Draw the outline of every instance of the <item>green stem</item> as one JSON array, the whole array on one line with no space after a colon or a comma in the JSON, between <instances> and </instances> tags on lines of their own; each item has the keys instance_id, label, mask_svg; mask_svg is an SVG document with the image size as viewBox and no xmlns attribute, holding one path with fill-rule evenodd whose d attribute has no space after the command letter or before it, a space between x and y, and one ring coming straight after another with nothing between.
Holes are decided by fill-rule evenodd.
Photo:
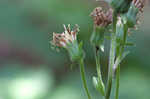
<instances>
[{"instance_id":1,"label":"green stem","mask_svg":"<svg viewBox=\"0 0 150 99\"><path fill-rule=\"evenodd\" d=\"M99 50L96 50L96 66L98 78L99 81L103 80L102 79L101 73L100 62Z\"/></svg>"},{"instance_id":2,"label":"green stem","mask_svg":"<svg viewBox=\"0 0 150 99\"><path fill-rule=\"evenodd\" d=\"M117 16L116 12L114 12L113 17L113 33L111 35L111 45L110 49L109 64L109 71L108 75L107 88L106 92L105 99L110 99L110 97L112 86L113 71L113 69L115 56L116 42L116 30Z\"/></svg>"},{"instance_id":3,"label":"green stem","mask_svg":"<svg viewBox=\"0 0 150 99\"><path fill-rule=\"evenodd\" d=\"M96 62L96 67L98 78L98 83L100 87L101 85L102 89L101 93L104 97L105 95L105 89L103 85L102 74L101 76L101 71L100 58L100 52L99 54L100 50L99 48L96 48L96 54L95 52Z\"/></svg>"},{"instance_id":4,"label":"green stem","mask_svg":"<svg viewBox=\"0 0 150 99\"><path fill-rule=\"evenodd\" d=\"M116 71L116 90L115 99L119 99L119 91L120 79L120 67L119 65Z\"/></svg>"},{"instance_id":5,"label":"green stem","mask_svg":"<svg viewBox=\"0 0 150 99\"><path fill-rule=\"evenodd\" d=\"M83 59L80 59L80 68L81 76L83 83L84 88L88 97L88 99L92 99L91 98L87 85L85 77L84 62Z\"/></svg>"},{"instance_id":6,"label":"green stem","mask_svg":"<svg viewBox=\"0 0 150 99\"><path fill-rule=\"evenodd\" d=\"M119 83L120 77L120 66L117 66L116 71L116 90L115 99L119 99L119 89L120 81ZM120 61L124 50L127 37L127 33L128 29L127 24L124 24L124 30L123 41L123 45L121 47L121 51L118 57L119 57L119 59Z\"/></svg>"}]
</instances>

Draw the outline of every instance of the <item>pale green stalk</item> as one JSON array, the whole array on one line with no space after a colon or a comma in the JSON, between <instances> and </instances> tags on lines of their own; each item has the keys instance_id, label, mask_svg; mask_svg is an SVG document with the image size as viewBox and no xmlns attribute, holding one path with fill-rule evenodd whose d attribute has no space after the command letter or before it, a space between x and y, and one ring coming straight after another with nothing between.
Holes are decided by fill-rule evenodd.
<instances>
[{"instance_id":1,"label":"pale green stalk","mask_svg":"<svg viewBox=\"0 0 150 99\"><path fill-rule=\"evenodd\" d=\"M100 58L100 52L99 54L100 50L99 48L96 48L96 54L95 52L96 62L96 68L98 77L98 81L99 83L97 84L101 84L98 86L102 86L103 82L101 72ZM101 94L104 96L105 94L105 89L103 89Z\"/></svg>"},{"instance_id":2,"label":"pale green stalk","mask_svg":"<svg viewBox=\"0 0 150 99\"><path fill-rule=\"evenodd\" d=\"M118 63L118 67L117 65L115 69L116 69L116 90L115 99L119 99L119 92L120 78L120 67ZM124 24L124 28L123 32L124 30L123 41L123 45L121 47L121 52L120 52L118 57L119 57L117 61L121 61L121 58L124 50L127 37L127 33L128 29L127 24Z\"/></svg>"},{"instance_id":3,"label":"pale green stalk","mask_svg":"<svg viewBox=\"0 0 150 99\"><path fill-rule=\"evenodd\" d=\"M88 97L88 99L91 99L91 97L88 89L86 80L85 76L84 63L83 58L81 58L80 61L80 70L81 76L83 83L84 88L86 93Z\"/></svg>"},{"instance_id":4,"label":"pale green stalk","mask_svg":"<svg viewBox=\"0 0 150 99\"><path fill-rule=\"evenodd\" d=\"M110 49L109 64L109 69L108 73L109 71L108 76L107 87L106 92L105 99L110 99L111 92L112 86L113 71L113 69L115 57L116 42L116 30L117 16L116 12L114 12L113 15L113 33L111 35L111 45Z\"/></svg>"}]
</instances>

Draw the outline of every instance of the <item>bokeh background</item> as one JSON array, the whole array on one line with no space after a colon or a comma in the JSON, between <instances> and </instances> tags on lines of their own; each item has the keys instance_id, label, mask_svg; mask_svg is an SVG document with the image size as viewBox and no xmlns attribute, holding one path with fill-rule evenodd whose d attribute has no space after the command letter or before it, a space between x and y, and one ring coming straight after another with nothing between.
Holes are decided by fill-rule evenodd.
<instances>
[{"instance_id":1,"label":"bokeh background","mask_svg":"<svg viewBox=\"0 0 150 99\"><path fill-rule=\"evenodd\" d=\"M60 50L60 52L51 49L51 46L49 42L52 38L52 32L59 32L63 31L62 24L78 24L80 28L79 40L82 40L84 43L84 47L86 54L86 71L90 92L92 93L93 99L103 99L99 94L94 88L92 84L92 76L96 76L95 63L92 47L91 46L89 40L92 30L92 20L89 16L90 12L96 7L100 5L104 7L107 5L105 3L97 2L94 0L0 0L0 99L87 99L82 86L82 82L80 78L79 68L77 64L70 62L67 54L65 50ZM138 31L132 33L130 37L129 36L130 41L134 42L136 46L128 48L131 52L126 58L121 65L121 70L120 99L150 99L150 35L150 4L148 1L145 8L144 14L141 18L141 24ZM104 81L106 81L107 74L108 54L108 49L106 46L106 52L101 54L102 73L104 77ZM106 45L110 44L106 41Z\"/></svg>"}]
</instances>

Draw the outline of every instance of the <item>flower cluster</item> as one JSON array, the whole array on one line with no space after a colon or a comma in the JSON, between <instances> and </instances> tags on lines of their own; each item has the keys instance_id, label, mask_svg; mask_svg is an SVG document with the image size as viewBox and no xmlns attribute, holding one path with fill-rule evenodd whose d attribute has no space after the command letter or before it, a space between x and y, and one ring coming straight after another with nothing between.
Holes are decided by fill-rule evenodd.
<instances>
[{"instance_id":1,"label":"flower cluster","mask_svg":"<svg viewBox=\"0 0 150 99\"><path fill-rule=\"evenodd\" d=\"M129 52L124 50L127 48L125 47L133 45L132 42L127 42L128 32L129 30L134 28L137 25L138 21L138 14L142 14L145 3L145 0L104 0L112 7L105 11L100 7L96 7L92 12L90 15L92 17L94 26L93 31L90 38L91 42L94 46L95 50L96 67L97 71L97 77L93 76L93 83L96 89L104 96L105 96L105 99L110 99L110 98L112 87L113 76L116 75L116 86L116 99L118 99L119 81L119 75L120 69L119 67L121 62ZM88 90L85 78L84 67L84 61L83 63L84 58L83 43L81 42L78 43L77 38L77 34L79 31L79 26L78 28L77 24L73 30L70 28L70 24L66 27L64 24L64 29L65 31L61 33L53 33L53 39L52 44L59 47L65 48L68 52L72 61L78 62L80 65L81 76L83 81L84 87L88 97L88 99L91 99L91 97ZM104 51L104 40L107 39L107 38L111 40L110 44L110 48L109 65L107 86L106 89L102 79L100 67L100 58L99 53L101 48L101 51ZM106 35L109 31L111 35ZM111 29L112 31L109 30Z\"/></svg>"},{"instance_id":2,"label":"flower cluster","mask_svg":"<svg viewBox=\"0 0 150 99\"><path fill-rule=\"evenodd\" d=\"M90 15L90 17L91 15L94 21L94 25L97 26L103 27L107 26L112 23L112 9L110 9L106 12L103 11L101 7L97 7L97 9L96 7Z\"/></svg>"},{"instance_id":3,"label":"flower cluster","mask_svg":"<svg viewBox=\"0 0 150 99\"><path fill-rule=\"evenodd\" d=\"M78 25L76 25L74 30L71 30L70 27L70 23L67 28L64 24L64 29L66 30L62 33L61 34L57 33L53 33L53 42L52 40L53 45L55 45L59 47L63 47L66 48L69 43L74 43L72 42L76 40L77 33L79 32L79 28Z\"/></svg>"}]
</instances>

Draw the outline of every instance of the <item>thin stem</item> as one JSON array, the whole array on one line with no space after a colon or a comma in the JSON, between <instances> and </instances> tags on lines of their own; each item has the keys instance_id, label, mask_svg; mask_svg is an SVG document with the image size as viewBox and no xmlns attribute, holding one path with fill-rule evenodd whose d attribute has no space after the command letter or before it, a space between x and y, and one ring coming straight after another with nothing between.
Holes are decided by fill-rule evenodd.
<instances>
[{"instance_id":1,"label":"thin stem","mask_svg":"<svg viewBox=\"0 0 150 99\"><path fill-rule=\"evenodd\" d=\"M101 72L100 59L99 51L101 50L97 49L96 50L96 66L98 78L99 81L103 80L102 79Z\"/></svg>"},{"instance_id":2,"label":"thin stem","mask_svg":"<svg viewBox=\"0 0 150 99\"><path fill-rule=\"evenodd\" d=\"M96 46L96 51L95 55L96 61L96 66L98 78L98 82L99 86L103 87L102 84L103 86L102 74L101 76L101 71L100 58L100 51L99 47ZM104 97L105 95L105 88L102 88L102 91L101 93Z\"/></svg>"},{"instance_id":3,"label":"thin stem","mask_svg":"<svg viewBox=\"0 0 150 99\"><path fill-rule=\"evenodd\" d=\"M84 62L83 59L80 59L80 68L81 76L83 83L84 88L88 97L88 99L92 99L91 98L87 85L85 77Z\"/></svg>"},{"instance_id":4,"label":"thin stem","mask_svg":"<svg viewBox=\"0 0 150 99\"><path fill-rule=\"evenodd\" d=\"M118 63L118 66L114 67L116 68L116 90L115 99L119 99L119 89L120 81L119 83L120 79L120 67ZM120 61L124 50L127 37L127 33L128 29L127 24L124 24L124 30L123 41L123 45L121 47L121 52L120 52L118 57L120 58L118 58Z\"/></svg>"},{"instance_id":5,"label":"thin stem","mask_svg":"<svg viewBox=\"0 0 150 99\"><path fill-rule=\"evenodd\" d=\"M111 90L112 88L112 84L113 70L115 56L116 42L116 29L117 17L116 12L114 12L113 17L113 33L111 35L111 45L110 49L109 64L109 71L108 76L107 87L105 99L110 99Z\"/></svg>"},{"instance_id":6,"label":"thin stem","mask_svg":"<svg viewBox=\"0 0 150 99\"><path fill-rule=\"evenodd\" d=\"M119 65L116 71L116 90L115 99L119 99L119 92L120 80L120 67Z\"/></svg>"}]
</instances>

